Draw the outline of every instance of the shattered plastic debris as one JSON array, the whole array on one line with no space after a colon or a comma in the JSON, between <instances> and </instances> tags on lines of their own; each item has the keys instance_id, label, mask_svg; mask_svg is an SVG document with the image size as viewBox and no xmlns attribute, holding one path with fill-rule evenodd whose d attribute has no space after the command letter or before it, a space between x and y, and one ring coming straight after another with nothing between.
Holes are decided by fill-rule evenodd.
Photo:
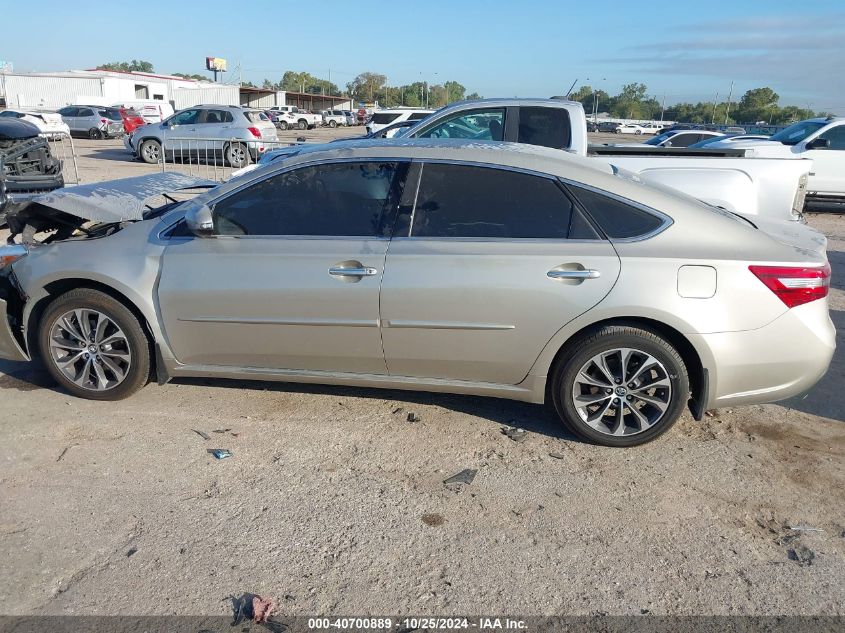
<instances>
[{"instance_id":1,"label":"shattered plastic debris","mask_svg":"<svg viewBox=\"0 0 845 633\"><path fill-rule=\"evenodd\" d=\"M414 412L409 412L407 415L407 421L412 423L420 421L422 419Z\"/></svg>"},{"instance_id":2,"label":"shattered plastic debris","mask_svg":"<svg viewBox=\"0 0 845 633\"><path fill-rule=\"evenodd\" d=\"M555 459L565 459L565 455L562 454L557 452L551 452L550 451L549 456Z\"/></svg>"},{"instance_id":3,"label":"shattered plastic debris","mask_svg":"<svg viewBox=\"0 0 845 633\"><path fill-rule=\"evenodd\" d=\"M275 633L283 633L289 629L288 625L271 616L276 607L275 601L271 599L266 599L256 594L246 593L239 597L230 596L233 610L233 618L232 626L239 626L250 620L263 626Z\"/></svg>"},{"instance_id":4,"label":"shattered plastic debris","mask_svg":"<svg viewBox=\"0 0 845 633\"><path fill-rule=\"evenodd\" d=\"M501 432L515 442L520 443L526 440L528 434L526 430L521 428L507 427L502 427Z\"/></svg>"},{"instance_id":5,"label":"shattered plastic debris","mask_svg":"<svg viewBox=\"0 0 845 633\"><path fill-rule=\"evenodd\" d=\"M217 460L228 458L234 454L230 450L226 449L207 449L207 453L212 454Z\"/></svg>"},{"instance_id":6,"label":"shattered plastic debris","mask_svg":"<svg viewBox=\"0 0 845 633\"><path fill-rule=\"evenodd\" d=\"M139 550L135 547L131 547L126 553L126 556L127 558L133 556Z\"/></svg>"},{"instance_id":7,"label":"shattered plastic debris","mask_svg":"<svg viewBox=\"0 0 845 633\"><path fill-rule=\"evenodd\" d=\"M805 524L797 524L788 528L794 531L817 532L822 532L824 531L820 528L813 527Z\"/></svg>"},{"instance_id":8,"label":"shattered plastic debris","mask_svg":"<svg viewBox=\"0 0 845 633\"><path fill-rule=\"evenodd\" d=\"M226 428L224 429L214 429L213 431L214 433L218 433L220 434L230 432L231 430L230 428Z\"/></svg>"},{"instance_id":9,"label":"shattered plastic debris","mask_svg":"<svg viewBox=\"0 0 845 633\"><path fill-rule=\"evenodd\" d=\"M790 560L796 561L801 565L806 565L804 566L812 565L815 558L815 553L809 548L804 545L799 543L793 548L789 549L787 553Z\"/></svg>"},{"instance_id":10,"label":"shattered plastic debris","mask_svg":"<svg viewBox=\"0 0 845 633\"><path fill-rule=\"evenodd\" d=\"M200 430L194 429L190 429L197 434L205 440L209 440L210 436L204 432Z\"/></svg>"},{"instance_id":11,"label":"shattered plastic debris","mask_svg":"<svg viewBox=\"0 0 845 633\"><path fill-rule=\"evenodd\" d=\"M465 469L454 475L444 480L443 483L447 485L454 484L464 484L468 485L472 483L477 473L477 469Z\"/></svg>"}]
</instances>

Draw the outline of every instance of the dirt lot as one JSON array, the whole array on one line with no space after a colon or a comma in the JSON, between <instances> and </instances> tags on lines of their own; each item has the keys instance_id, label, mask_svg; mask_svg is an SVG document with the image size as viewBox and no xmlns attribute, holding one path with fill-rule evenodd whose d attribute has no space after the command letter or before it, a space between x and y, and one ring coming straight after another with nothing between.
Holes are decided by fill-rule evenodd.
<instances>
[{"instance_id":1,"label":"dirt lot","mask_svg":"<svg viewBox=\"0 0 845 633\"><path fill-rule=\"evenodd\" d=\"M845 368L845 216L815 216L809 222L827 233L834 274L831 315L840 332L838 353L828 374L807 397L779 404L718 411L698 424L686 415L670 433L648 446L627 450L604 449L577 442L540 406L481 398L233 381L180 381L161 387L150 385L128 401L98 404L57 392L40 366L0 362L0 549L4 562L0 590L0 614L228 614L230 595L251 592L276 596L284 614L641 614L845 614L845 407L841 399ZM76 141L85 181L140 174L152 169L127 158L118 141ZM471 485L449 489L442 480L465 468L479 469ZM500 432L508 424L528 429L528 440L518 444ZM209 448L231 448L233 457L218 462L205 452ZM191 429L207 432L208 442Z\"/></svg>"}]
</instances>

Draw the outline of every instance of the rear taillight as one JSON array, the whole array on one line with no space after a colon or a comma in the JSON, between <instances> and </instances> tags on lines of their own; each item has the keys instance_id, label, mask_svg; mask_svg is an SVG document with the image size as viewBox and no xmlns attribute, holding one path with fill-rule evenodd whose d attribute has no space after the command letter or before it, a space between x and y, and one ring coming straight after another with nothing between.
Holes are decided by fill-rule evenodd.
<instances>
[{"instance_id":1,"label":"rear taillight","mask_svg":"<svg viewBox=\"0 0 845 633\"><path fill-rule=\"evenodd\" d=\"M255 127L249 127L248 130L253 136L257 138L261 138L261 133L259 129Z\"/></svg>"},{"instance_id":2,"label":"rear taillight","mask_svg":"<svg viewBox=\"0 0 845 633\"><path fill-rule=\"evenodd\" d=\"M109 123L108 119L102 118L101 117L101 122L102 124L106 124Z\"/></svg>"},{"instance_id":3,"label":"rear taillight","mask_svg":"<svg viewBox=\"0 0 845 633\"><path fill-rule=\"evenodd\" d=\"M829 290L831 270L830 265L817 268L769 266L749 266L749 270L779 298L787 307L791 308L826 297Z\"/></svg>"}]
</instances>

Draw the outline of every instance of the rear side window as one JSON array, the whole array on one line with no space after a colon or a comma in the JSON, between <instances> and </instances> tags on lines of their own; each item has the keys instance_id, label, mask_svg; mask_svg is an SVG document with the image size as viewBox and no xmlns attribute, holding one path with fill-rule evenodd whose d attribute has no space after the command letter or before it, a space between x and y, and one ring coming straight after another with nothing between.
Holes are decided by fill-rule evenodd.
<instances>
[{"instance_id":1,"label":"rear side window","mask_svg":"<svg viewBox=\"0 0 845 633\"><path fill-rule=\"evenodd\" d=\"M440 164L426 164L423 169L413 216L412 236L419 237L469 238L564 239L568 237L573 208L570 200L553 179L499 169L462 165Z\"/></svg>"},{"instance_id":2,"label":"rear side window","mask_svg":"<svg viewBox=\"0 0 845 633\"><path fill-rule=\"evenodd\" d=\"M542 107L521 107L519 111L519 119L518 142L528 144L548 147L556 149L569 149L571 138L571 129L568 112L564 108Z\"/></svg>"},{"instance_id":3,"label":"rear side window","mask_svg":"<svg viewBox=\"0 0 845 633\"><path fill-rule=\"evenodd\" d=\"M400 116L399 113L375 113L372 118L371 122L375 124L384 125L391 123Z\"/></svg>"},{"instance_id":4,"label":"rear side window","mask_svg":"<svg viewBox=\"0 0 845 633\"><path fill-rule=\"evenodd\" d=\"M244 111L243 114L247 120L253 123L257 123L264 120L268 120L266 116L262 119L263 113L256 111Z\"/></svg>"},{"instance_id":5,"label":"rear side window","mask_svg":"<svg viewBox=\"0 0 845 633\"><path fill-rule=\"evenodd\" d=\"M605 233L608 237L620 239L642 237L662 227L664 220L638 207L609 196L603 195L590 190L574 186L568 185L571 191L593 219Z\"/></svg>"},{"instance_id":6,"label":"rear side window","mask_svg":"<svg viewBox=\"0 0 845 633\"><path fill-rule=\"evenodd\" d=\"M211 124L219 124L233 122L233 117L231 112L223 110L207 110L205 113L205 117L202 123Z\"/></svg>"},{"instance_id":7,"label":"rear side window","mask_svg":"<svg viewBox=\"0 0 845 633\"><path fill-rule=\"evenodd\" d=\"M430 114L426 112L412 112L408 118L408 120L413 121L417 121L421 120L425 118Z\"/></svg>"}]
</instances>

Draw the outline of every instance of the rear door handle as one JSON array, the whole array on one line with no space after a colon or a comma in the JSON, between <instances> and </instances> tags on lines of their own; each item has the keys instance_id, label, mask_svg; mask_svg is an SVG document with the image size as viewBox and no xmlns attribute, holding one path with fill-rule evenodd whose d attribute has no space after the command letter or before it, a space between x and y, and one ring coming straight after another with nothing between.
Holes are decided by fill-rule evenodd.
<instances>
[{"instance_id":1,"label":"rear door handle","mask_svg":"<svg viewBox=\"0 0 845 633\"><path fill-rule=\"evenodd\" d=\"M328 270L330 275L335 276L358 276L356 277L373 276L379 273L376 268L368 267L342 268L343 267L333 267Z\"/></svg>"},{"instance_id":2,"label":"rear door handle","mask_svg":"<svg viewBox=\"0 0 845 633\"><path fill-rule=\"evenodd\" d=\"M547 272L547 277L554 279L595 279L600 277L601 275L600 271L592 269L588 269L584 270L551 270Z\"/></svg>"}]
</instances>

